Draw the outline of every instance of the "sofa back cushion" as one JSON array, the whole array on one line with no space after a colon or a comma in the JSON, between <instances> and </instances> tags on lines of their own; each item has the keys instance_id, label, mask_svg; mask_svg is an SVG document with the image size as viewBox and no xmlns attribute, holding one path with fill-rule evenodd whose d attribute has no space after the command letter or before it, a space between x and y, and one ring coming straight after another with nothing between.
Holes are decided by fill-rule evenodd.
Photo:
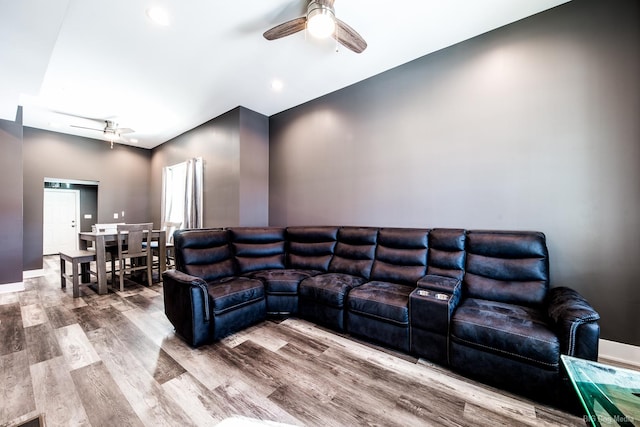
<instances>
[{"instance_id":1,"label":"sofa back cushion","mask_svg":"<svg viewBox=\"0 0 640 427\"><path fill-rule=\"evenodd\" d=\"M285 229L273 227L237 227L229 229L233 250L239 273L245 273L258 270L277 269L284 269L285 265Z\"/></svg>"},{"instance_id":2,"label":"sofa back cushion","mask_svg":"<svg viewBox=\"0 0 640 427\"><path fill-rule=\"evenodd\" d=\"M229 241L229 231L219 229L198 229L196 230L177 230L174 235L174 244L177 270L195 276L200 277L206 281L211 281L223 277L235 275L235 268Z\"/></svg>"},{"instance_id":3,"label":"sofa back cushion","mask_svg":"<svg viewBox=\"0 0 640 427\"><path fill-rule=\"evenodd\" d=\"M466 249L467 253L465 273L463 281L463 288L466 296L501 302L532 306L542 304L545 298L549 285L549 263L545 235L539 232L513 231L468 231L467 236Z\"/></svg>"},{"instance_id":4,"label":"sofa back cushion","mask_svg":"<svg viewBox=\"0 0 640 427\"><path fill-rule=\"evenodd\" d=\"M337 241L333 257L329 265L328 272L343 273L362 277L367 279L369 278L374 259L378 232L378 228L364 227L343 227L338 230Z\"/></svg>"},{"instance_id":5,"label":"sofa back cushion","mask_svg":"<svg viewBox=\"0 0 640 427\"><path fill-rule=\"evenodd\" d=\"M466 232L462 229L432 229L429 233L429 238L428 261L427 274L454 278L462 280L464 273L466 253L465 252L465 246Z\"/></svg>"},{"instance_id":6,"label":"sofa back cushion","mask_svg":"<svg viewBox=\"0 0 640 427\"><path fill-rule=\"evenodd\" d=\"M428 229L421 229L380 228L378 235L378 241L370 279L378 281L384 281L402 284L415 285L418 279L426 274L428 247Z\"/></svg>"},{"instance_id":7,"label":"sofa back cushion","mask_svg":"<svg viewBox=\"0 0 640 427\"><path fill-rule=\"evenodd\" d=\"M316 227L288 227L286 231L288 247L288 252L287 265L289 268L327 271L337 240L338 227L320 226Z\"/></svg>"}]
</instances>

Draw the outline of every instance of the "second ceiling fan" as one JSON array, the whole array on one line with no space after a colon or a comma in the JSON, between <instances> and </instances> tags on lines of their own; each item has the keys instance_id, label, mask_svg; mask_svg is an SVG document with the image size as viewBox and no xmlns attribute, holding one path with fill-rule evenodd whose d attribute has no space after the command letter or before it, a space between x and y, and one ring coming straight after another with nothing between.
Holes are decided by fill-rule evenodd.
<instances>
[{"instance_id":1,"label":"second ceiling fan","mask_svg":"<svg viewBox=\"0 0 640 427\"><path fill-rule=\"evenodd\" d=\"M113 149L113 144L121 138L121 135L136 132L132 129L128 128L123 128L119 127L118 123L112 120L104 119L106 120L90 119L87 120L93 120L97 122L104 122L104 127L100 128L90 127L75 125L69 125L72 127L102 132L111 144L111 148Z\"/></svg>"},{"instance_id":2,"label":"second ceiling fan","mask_svg":"<svg viewBox=\"0 0 640 427\"><path fill-rule=\"evenodd\" d=\"M367 45L366 41L355 30L335 16L335 11L333 5L335 0L310 0L307 9L306 15L283 23L270 29L263 34L267 40L273 40L294 34L305 29L319 37L325 37L332 36L337 42L356 53L361 53L366 49Z\"/></svg>"}]
</instances>

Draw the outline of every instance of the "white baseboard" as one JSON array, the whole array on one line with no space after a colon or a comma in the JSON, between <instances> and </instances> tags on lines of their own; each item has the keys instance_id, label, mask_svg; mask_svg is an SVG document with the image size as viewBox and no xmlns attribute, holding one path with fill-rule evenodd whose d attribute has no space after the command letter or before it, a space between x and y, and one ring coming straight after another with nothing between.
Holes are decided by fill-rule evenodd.
<instances>
[{"instance_id":1,"label":"white baseboard","mask_svg":"<svg viewBox=\"0 0 640 427\"><path fill-rule=\"evenodd\" d=\"M23 280L25 280L31 278L41 277L45 275L44 269L37 269L35 270L29 270L23 271Z\"/></svg>"},{"instance_id":2,"label":"white baseboard","mask_svg":"<svg viewBox=\"0 0 640 427\"><path fill-rule=\"evenodd\" d=\"M622 363L640 368L640 347L608 340L600 339L599 342L599 358L607 359L613 361Z\"/></svg>"},{"instance_id":3,"label":"white baseboard","mask_svg":"<svg viewBox=\"0 0 640 427\"><path fill-rule=\"evenodd\" d=\"M23 291L25 290L24 283L22 282L18 282L14 283L2 284L0 286L0 293L4 293L15 292Z\"/></svg>"}]
</instances>

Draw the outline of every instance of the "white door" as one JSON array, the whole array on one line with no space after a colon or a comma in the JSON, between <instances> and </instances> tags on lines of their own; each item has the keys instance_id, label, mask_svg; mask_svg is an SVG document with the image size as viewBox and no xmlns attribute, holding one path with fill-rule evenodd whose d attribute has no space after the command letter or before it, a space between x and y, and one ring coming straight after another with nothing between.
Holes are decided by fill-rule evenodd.
<instances>
[{"instance_id":1,"label":"white door","mask_svg":"<svg viewBox=\"0 0 640 427\"><path fill-rule=\"evenodd\" d=\"M79 198L80 190L68 190L44 189L43 234L43 255L56 254L62 251L78 249L79 215L80 207Z\"/></svg>"}]
</instances>

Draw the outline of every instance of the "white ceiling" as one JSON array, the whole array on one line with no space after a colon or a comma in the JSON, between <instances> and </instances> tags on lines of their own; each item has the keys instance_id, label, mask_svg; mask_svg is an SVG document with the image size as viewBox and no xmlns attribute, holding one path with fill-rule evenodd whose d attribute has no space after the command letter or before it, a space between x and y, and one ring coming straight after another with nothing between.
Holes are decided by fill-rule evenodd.
<instances>
[{"instance_id":1,"label":"white ceiling","mask_svg":"<svg viewBox=\"0 0 640 427\"><path fill-rule=\"evenodd\" d=\"M337 52L335 42L314 40L303 32L275 41L266 41L261 34L273 26L304 14L307 0L0 0L0 119L14 120L18 104L23 106L23 124L27 126L100 139L103 133L75 128L69 125L100 127L100 123L80 118L114 119L123 127L133 128L137 132L125 136L138 139L137 146L151 148L240 105L267 116L275 114L443 48L563 3L568 0L335 0L336 15L359 32L368 41L368 48L360 55L341 47ZM147 17L146 9L156 4L165 7L170 15L170 26L158 26ZM274 91L270 85L275 78L283 83L282 91Z\"/></svg>"}]
</instances>

